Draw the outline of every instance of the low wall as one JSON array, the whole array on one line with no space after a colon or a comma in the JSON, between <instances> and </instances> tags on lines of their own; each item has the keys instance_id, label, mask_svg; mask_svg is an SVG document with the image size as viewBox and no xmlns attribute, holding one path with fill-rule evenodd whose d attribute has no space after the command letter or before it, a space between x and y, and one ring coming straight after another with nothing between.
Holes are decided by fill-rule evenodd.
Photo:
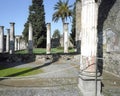
<instances>
[{"instance_id":1,"label":"low wall","mask_svg":"<svg viewBox=\"0 0 120 96\"><path fill-rule=\"evenodd\" d=\"M80 56L81 55L73 54L54 54L46 55L48 54L44 55L39 55L31 54L33 55L29 54L12 54L14 55L8 54L0 54L0 63L10 63L8 62L15 63L26 63L38 61L39 63L43 63L47 60L50 60L54 62L55 61L57 61L62 60L60 61L65 60L71 60L76 62L79 63L80 58L79 60Z\"/></svg>"}]
</instances>

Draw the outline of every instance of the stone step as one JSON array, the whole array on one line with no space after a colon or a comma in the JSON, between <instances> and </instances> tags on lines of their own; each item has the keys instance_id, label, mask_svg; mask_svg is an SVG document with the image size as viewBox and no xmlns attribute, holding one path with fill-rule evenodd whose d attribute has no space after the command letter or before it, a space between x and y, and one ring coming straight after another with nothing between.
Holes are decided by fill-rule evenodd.
<instances>
[{"instance_id":1,"label":"stone step","mask_svg":"<svg viewBox=\"0 0 120 96\"><path fill-rule=\"evenodd\" d=\"M76 77L67 77L63 78L64 77L60 78L18 78L14 79L16 78L12 79L4 79L0 81L0 87L51 87L56 86L69 85L78 84L78 78Z\"/></svg>"},{"instance_id":2,"label":"stone step","mask_svg":"<svg viewBox=\"0 0 120 96\"><path fill-rule=\"evenodd\" d=\"M64 85L66 86L61 86L47 87L21 87L17 88L19 87L15 88L17 87L4 88L0 88L0 96L82 96L82 95L78 87L76 86L78 85Z\"/></svg>"}]
</instances>

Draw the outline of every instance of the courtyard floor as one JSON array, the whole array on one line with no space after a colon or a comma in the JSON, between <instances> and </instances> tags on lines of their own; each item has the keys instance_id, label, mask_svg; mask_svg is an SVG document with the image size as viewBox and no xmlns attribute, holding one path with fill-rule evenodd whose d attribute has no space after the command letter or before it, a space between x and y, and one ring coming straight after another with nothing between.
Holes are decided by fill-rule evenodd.
<instances>
[{"instance_id":1,"label":"courtyard floor","mask_svg":"<svg viewBox=\"0 0 120 96\"><path fill-rule=\"evenodd\" d=\"M49 60L45 61L45 63L39 63L38 61L29 63L23 65L13 66L17 68L31 67L35 69L36 68L41 68L43 71L43 73L30 76L20 77L8 77L0 78L0 96L82 96L82 95L78 87L78 83L79 67L79 62L74 60L62 60L55 62L54 63ZM102 83L103 87L101 88L104 90L102 90L105 95L106 96L119 96L120 92L120 78L106 72L103 72Z\"/></svg>"}]
</instances>

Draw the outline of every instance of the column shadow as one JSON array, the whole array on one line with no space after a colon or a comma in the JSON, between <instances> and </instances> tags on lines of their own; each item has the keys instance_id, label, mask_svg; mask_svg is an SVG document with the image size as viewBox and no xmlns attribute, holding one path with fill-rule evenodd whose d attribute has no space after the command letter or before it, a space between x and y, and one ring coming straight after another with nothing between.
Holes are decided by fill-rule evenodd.
<instances>
[{"instance_id":1,"label":"column shadow","mask_svg":"<svg viewBox=\"0 0 120 96\"><path fill-rule=\"evenodd\" d=\"M46 63L42 65L35 67L32 68L24 71L12 74L11 74L7 76L5 76L5 77L4 79L4 77L0 79L0 80L9 79L10 76L11 77L15 77L25 73L31 72L31 71L40 69L41 68L51 65L53 63L58 61L60 57L60 55L56 56L57 55L52 55L52 59L53 57L52 61ZM7 77L9 77L7 78L6 78Z\"/></svg>"},{"instance_id":2,"label":"column shadow","mask_svg":"<svg viewBox=\"0 0 120 96\"><path fill-rule=\"evenodd\" d=\"M111 8L112 8L116 1L117 0L101 0L101 1L98 12L98 27L97 25L98 29L97 27L98 31L98 48L97 46L98 50L97 54L98 60L98 69L102 76L103 70L103 62L104 58L103 57L103 31L104 23L108 16Z\"/></svg>"}]
</instances>

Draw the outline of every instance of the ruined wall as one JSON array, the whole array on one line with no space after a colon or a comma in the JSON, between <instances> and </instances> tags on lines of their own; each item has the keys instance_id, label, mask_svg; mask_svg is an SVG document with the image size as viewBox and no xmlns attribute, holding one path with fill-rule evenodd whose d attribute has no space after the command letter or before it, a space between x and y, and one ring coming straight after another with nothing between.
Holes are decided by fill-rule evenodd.
<instances>
[{"instance_id":1,"label":"ruined wall","mask_svg":"<svg viewBox=\"0 0 120 96\"><path fill-rule=\"evenodd\" d=\"M99 51L100 57L101 55L104 59L103 60L103 67L105 70L110 72L116 75L120 76L120 0L102 0L99 10L99 18L98 23L99 23L98 27L99 37L99 46L98 48L103 50L103 53L100 53ZM100 46L101 44L101 48Z\"/></svg>"},{"instance_id":2,"label":"ruined wall","mask_svg":"<svg viewBox=\"0 0 120 96\"><path fill-rule=\"evenodd\" d=\"M27 49L27 46L24 40L22 38L20 41L20 50Z\"/></svg>"}]
</instances>

